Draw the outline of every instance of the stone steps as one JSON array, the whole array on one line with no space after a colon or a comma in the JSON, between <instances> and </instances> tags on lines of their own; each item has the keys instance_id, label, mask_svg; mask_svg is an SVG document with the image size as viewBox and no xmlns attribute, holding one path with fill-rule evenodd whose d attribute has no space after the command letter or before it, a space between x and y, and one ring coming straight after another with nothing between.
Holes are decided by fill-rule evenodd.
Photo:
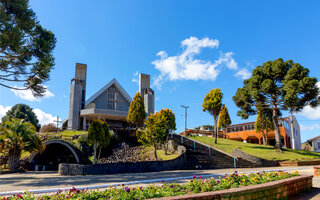
<instances>
[{"instance_id":1,"label":"stone steps","mask_svg":"<svg viewBox=\"0 0 320 200\"><path fill-rule=\"evenodd\" d=\"M210 157L209 154L209 147L200 143L195 141L195 142L188 138L184 137L183 138L183 142L181 142L181 136L177 135L174 135L171 139L172 139L177 143L181 145L185 146L187 153L187 164L185 168L188 169L209 169L234 168L234 157L223 152L210 148ZM240 158L236 161L236 166L239 167L245 168L256 167L256 165ZM194 150L194 143L196 144L196 148Z\"/></svg>"}]
</instances>

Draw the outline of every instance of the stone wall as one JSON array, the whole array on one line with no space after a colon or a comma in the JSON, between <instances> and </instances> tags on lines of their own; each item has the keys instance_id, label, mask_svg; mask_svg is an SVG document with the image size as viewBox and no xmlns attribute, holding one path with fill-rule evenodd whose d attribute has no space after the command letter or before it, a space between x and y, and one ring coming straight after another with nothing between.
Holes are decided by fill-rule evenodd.
<instances>
[{"instance_id":1,"label":"stone wall","mask_svg":"<svg viewBox=\"0 0 320 200\"><path fill-rule=\"evenodd\" d=\"M279 162L275 161L266 160L252 155L246 153L238 149L234 149L234 152L233 150L232 155L238 158L241 158L252 163L253 163L258 166L269 167L275 166L279 166Z\"/></svg>"},{"instance_id":2,"label":"stone wall","mask_svg":"<svg viewBox=\"0 0 320 200\"><path fill-rule=\"evenodd\" d=\"M162 161L156 161L134 162L119 163L99 164L91 165L75 164L59 163L59 175L92 175L103 174L126 173L150 172L170 170L174 170L183 169L186 162L186 149L182 146L178 146L178 151L181 155L177 158L172 160Z\"/></svg>"},{"instance_id":3,"label":"stone wall","mask_svg":"<svg viewBox=\"0 0 320 200\"><path fill-rule=\"evenodd\" d=\"M299 177L294 177L282 180L261 184L242 187L240 188L236 188L225 190L211 192L207 192L195 194L178 196L171 197L159 198L158 200L209 200L213 199L218 200L253 200L260 199L258 200L281 199L286 199L289 197L293 197L297 195L301 192L305 191L312 188L312 176L297 176Z\"/></svg>"}]
</instances>

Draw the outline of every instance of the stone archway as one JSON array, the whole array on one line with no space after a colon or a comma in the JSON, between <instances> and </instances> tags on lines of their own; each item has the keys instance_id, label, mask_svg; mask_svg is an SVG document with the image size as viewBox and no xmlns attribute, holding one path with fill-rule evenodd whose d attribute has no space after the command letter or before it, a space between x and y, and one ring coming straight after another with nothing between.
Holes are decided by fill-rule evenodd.
<instances>
[{"instance_id":1,"label":"stone archway","mask_svg":"<svg viewBox=\"0 0 320 200\"><path fill-rule=\"evenodd\" d=\"M46 170L58 170L58 167L59 163L80 163L80 159L74 148L69 143L59 140L50 140L44 143L45 147L44 151L40 153L35 153L31 155L29 159L30 163L30 168L31 170L36 169L37 165L39 170L45 169Z\"/></svg>"}]
</instances>

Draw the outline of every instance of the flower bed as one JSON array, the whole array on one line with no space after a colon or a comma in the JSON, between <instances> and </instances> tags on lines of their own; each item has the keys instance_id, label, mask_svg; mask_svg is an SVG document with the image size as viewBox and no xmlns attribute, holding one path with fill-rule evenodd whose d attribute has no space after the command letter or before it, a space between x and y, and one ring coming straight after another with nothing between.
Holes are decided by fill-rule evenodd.
<instances>
[{"instance_id":1,"label":"flower bed","mask_svg":"<svg viewBox=\"0 0 320 200\"><path fill-rule=\"evenodd\" d=\"M58 191L57 194L51 195L34 196L31 194L26 194L22 196L19 194L9 197L4 197L3 200L24 199L31 200L35 199L39 200L73 199L86 199L90 200L103 198L104 199L115 199L119 200L132 199L147 199L173 196L206 192L222 190L233 188L237 188L250 185L255 185L275 181L297 176L299 175L297 171L294 173L289 173L281 171L275 172L264 172L245 175L246 174L239 174L236 172L225 176L219 179L209 178L211 179L203 179L194 175L192 180L184 184L178 184L174 183L170 184L163 183L162 185L156 186L153 185L145 187L126 187L123 185L120 187L110 187L103 191L92 191L80 190L73 188L67 192Z\"/></svg>"}]
</instances>

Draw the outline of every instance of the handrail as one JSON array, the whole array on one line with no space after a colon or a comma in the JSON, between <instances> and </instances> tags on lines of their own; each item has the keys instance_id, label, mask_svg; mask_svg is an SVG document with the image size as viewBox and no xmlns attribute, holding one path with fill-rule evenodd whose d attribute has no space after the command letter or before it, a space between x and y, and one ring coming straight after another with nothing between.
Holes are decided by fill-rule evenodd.
<instances>
[{"instance_id":1,"label":"handrail","mask_svg":"<svg viewBox=\"0 0 320 200\"><path fill-rule=\"evenodd\" d=\"M210 148L211 148L221 153L231 157L234 158L234 166L236 169L236 162L238 159L238 158L232 155L221 150L209 145L205 144L201 142L185 136L176 134L177 136L181 136L181 140L183 141L182 137L183 138L188 139L196 143L198 143L209 148L209 155L210 153Z\"/></svg>"}]
</instances>

